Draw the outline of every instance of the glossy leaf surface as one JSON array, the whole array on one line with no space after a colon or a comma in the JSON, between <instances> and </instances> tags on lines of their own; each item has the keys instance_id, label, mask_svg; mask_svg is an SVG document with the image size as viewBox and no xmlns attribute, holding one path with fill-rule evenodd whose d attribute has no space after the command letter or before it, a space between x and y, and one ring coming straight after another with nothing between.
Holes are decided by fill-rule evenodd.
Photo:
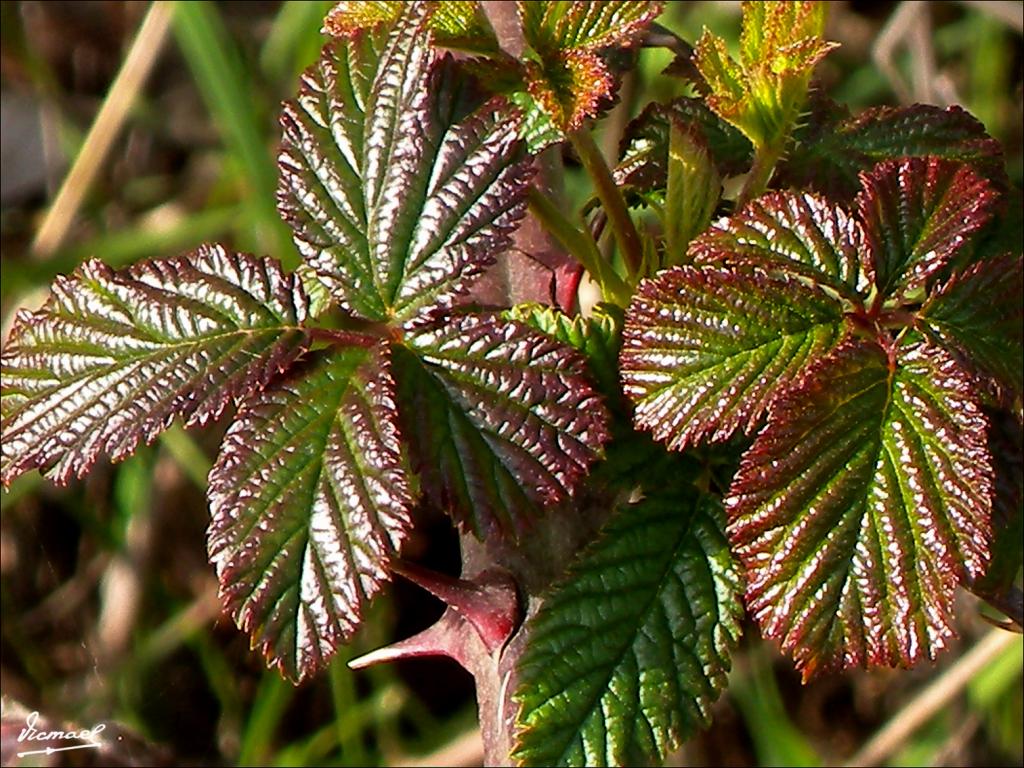
<instances>
[{"instance_id":1,"label":"glossy leaf surface","mask_svg":"<svg viewBox=\"0 0 1024 768\"><path fill-rule=\"evenodd\" d=\"M868 171L879 162L905 157L935 156L970 164L979 174L1001 186L1005 181L1000 144L985 132L984 126L962 108L955 106L944 108L919 104L901 108L883 107L870 109L854 118L839 110L828 110L818 119L812 118L807 130L802 133L800 150L789 153L778 169L778 181L783 186L813 189L839 202L850 202L860 189L859 173Z\"/></svg>"},{"instance_id":2,"label":"glossy leaf surface","mask_svg":"<svg viewBox=\"0 0 1024 768\"><path fill-rule=\"evenodd\" d=\"M829 352L839 340L843 329L842 308L835 299L794 279L708 267L678 267L642 284L627 313L621 360L624 390L635 405L634 422L676 450L705 439L725 440L737 430L753 430L775 400L795 382L808 362Z\"/></svg>"},{"instance_id":3,"label":"glossy leaf surface","mask_svg":"<svg viewBox=\"0 0 1024 768\"><path fill-rule=\"evenodd\" d=\"M404 432L409 440L415 469L420 473L427 498L451 512L462 527L481 536L521 533L538 506L564 500L598 454L606 438L607 412L583 376L584 360L569 348L525 326L494 315L467 315L443 318L406 335L407 349L395 349L395 375L398 383Z\"/></svg>"},{"instance_id":4,"label":"glossy leaf surface","mask_svg":"<svg viewBox=\"0 0 1024 768\"><path fill-rule=\"evenodd\" d=\"M505 314L509 318L523 323L575 349L585 357L591 375L606 397L612 397L619 393L618 374L618 352L620 347L623 318L621 309L614 305L601 303L595 306L589 318L580 315L570 316L553 307L537 304L525 304L514 307Z\"/></svg>"},{"instance_id":5,"label":"glossy leaf surface","mask_svg":"<svg viewBox=\"0 0 1024 768\"><path fill-rule=\"evenodd\" d=\"M454 95L445 87L437 57L425 40L426 7L412 3L386 38L379 32L336 41L304 77L298 100L284 105L279 206L295 230L296 245L345 309L368 320L406 320L426 307L446 304L467 287L508 243L510 233L522 213L529 168L520 161L519 113L500 97L482 106L478 111L456 123Z\"/></svg>"},{"instance_id":6,"label":"glossy leaf surface","mask_svg":"<svg viewBox=\"0 0 1024 768\"><path fill-rule=\"evenodd\" d=\"M1019 394L1024 388L1024 357L1022 337L1024 330L1024 312L1021 300L1024 289L1021 257L1006 256L976 264L963 273L956 274L932 295L920 314L919 326L938 343L944 346L970 369L994 378L1011 392Z\"/></svg>"},{"instance_id":7,"label":"glossy leaf surface","mask_svg":"<svg viewBox=\"0 0 1024 768\"><path fill-rule=\"evenodd\" d=\"M653 496L618 510L594 545L584 552L528 625L530 641L518 667L519 679L515 697L519 704L517 745L512 755L526 765L634 765L659 760L709 719L709 707L725 684L732 649L740 633L742 582L732 562L723 532L721 511L716 502L690 488L690 495Z\"/></svg>"},{"instance_id":8,"label":"glossy leaf surface","mask_svg":"<svg viewBox=\"0 0 1024 768\"><path fill-rule=\"evenodd\" d=\"M772 192L751 202L733 217L721 219L692 244L693 257L699 263L758 267L783 274L800 275L854 302L859 301L868 284L861 263L865 236L858 220L816 195Z\"/></svg>"},{"instance_id":9,"label":"glossy leaf surface","mask_svg":"<svg viewBox=\"0 0 1024 768\"><path fill-rule=\"evenodd\" d=\"M883 296L924 285L926 279L949 262L990 219L997 195L987 182L963 164L929 157L887 161L862 176L863 191L857 196L856 203L863 226L873 280Z\"/></svg>"},{"instance_id":10,"label":"glossy leaf surface","mask_svg":"<svg viewBox=\"0 0 1024 768\"><path fill-rule=\"evenodd\" d=\"M876 665L908 666L922 659L933 659L952 635L953 590L964 577L981 575L988 559L991 483L985 419L973 401L971 383L943 351L925 346L902 350L891 363L882 348L869 341L850 341L814 367L801 384L775 406L771 420L743 460L727 501L730 539L748 574L747 605L765 635L779 639L807 677L822 669Z\"/></svg>"},{"instance_id":11,"label":"glossy leaf surface","mask_svg":"<svg viewBox=\"0 0 1024 768\"><path fill-rule=\"evenodd\" d=\"M59 484L84 475L102 452L117 461L129 455L140 442L150 442L178 416L188 424L202 424L219 416L228 403L265 384L306 346L306 333L298 326L307 316L307 299L296 277L284 274L278 262L230 252L219 246L204 246L188 256L140 264L120 272L92 259L70 276L57 278L48 301L38 312L20 314L2 355L2 479L6 485L23 472L37 467Z\"/></svg>"},{"instance_id":12,"label":"glossy leaf surface","mask_svg":"<svg viewBox=\"0 0 1024 768\"><path fill-rule=\"evenodd\" d=\"M388 372L386 350L351 347L319 353L298 366L293 375L247 400L228 433L210 478L209 495L212 518L209 531L209 554L220 578L222 596L240 627L252 634L252 641L281 672L296 682L325 666L338 646L352 636L370 599L389 577L388 565L407 533L414 499L398 430L394 386Z\"/></svg>"}]
</instances>

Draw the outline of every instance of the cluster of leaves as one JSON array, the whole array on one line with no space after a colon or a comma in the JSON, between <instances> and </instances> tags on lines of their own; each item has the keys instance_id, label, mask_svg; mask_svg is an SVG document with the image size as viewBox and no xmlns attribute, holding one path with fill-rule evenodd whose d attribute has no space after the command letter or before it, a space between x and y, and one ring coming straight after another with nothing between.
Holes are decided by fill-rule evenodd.
<instances>
[{"instance_id":1,"label":"cluster of leaves","mask_svg":"<svg viewBox=\"0 0 1024 768\"><path fill-rule=\"evenodd\" d=\"M524 111L523 136L535 151L582 127L586 119L597 115L613 96L615 77L606 60L613 52L635 44L650 22L660 14L663 3L632 0L613 0L597 3L572 1L536 0L516 3L519 24L515 31L515 44L502 46L479 2L439 2L429 24L434 45L470 54L474 59L467 64L491 90L504 95ZM360 34L363 30L393 23L404 5L401 1L365 2L338 2L325 21L325 31L345 38Z\"/></svg>"},{"instance_id":2,"label":"cluster of leaves","mask_svg":"<svg viewBox=\"0 0 1024 768\"><path fill-rule=\"evenodd\" d=\"M762 428L745 456L726 499L731 543L747 571L747 605L767 636L779 637L808 675L821 667L910 664L934 656L950 635L953 591L959 580L981 576L988 558L992 473L975 375L996 378L1019 391L1020 343L1002 324L1020 322L1020 259L987 258L939 282L933 279L990 219L996 194L970 167L935 158L886 161L862 176L863 189L850 212L814 194L775 193L762 197L692 242L688 262L642 285L627 317L622 356L623 381L636 407L636 423L676 449ZM993 280L1006 281L1007 289L980 301Z\"/></svg>"},{"instance_id":3,"label":"cluster of leaves","mask_svg":"<svg viewBox=\"0 0 1024 768\"><path fill-rule=\"evenodd\" d=\"M416 3L404 10L392 26L330 44L284 111L279 207L307 264L303 275L285 274L276 262L209 246L181 258L145 263L119 273L94 260L57 284L43 309L19 315L2 357L3 483L34 467L61 483L87 472L102 452L121 459L180 416L189 425L206 423L233 402L239 407L210 476L209 552L230 610L271 662L296 681L318 670L359 624L367 603L381 587L410 528L419 493L479 537L517 536L542 506L566 499L606 440L606 412L583 374L584 360L570 348L512 319L458 307L456 300L505 246L523 211L530 169L518 136L521 114L502 98L473 105L449 75L450 62L427 44L428 7Z\"/></svg>"},{"instance_id":4,"label":"cluster of leaves","mask_svg":"<svg viewBox=\"0 0 1024 768\"><path fill-rule=\"evenodd\" d=\"M482 3L339 2L324 23L332 41L284 109L278 204L306 264L292 275L272 261L214 247L115 273L97 261L58 281L41 311L21 314L2 355L3 483L35 467L61 483L86 472L102 452L121 459L177 418L199 425L239 405L210 477L210 552L231 611L272 663L297 680L317 670L359 625L366 604L396 570L430 583L397 559L420 500L447 510L466 534L521 547L552 513L586 524L568 500L598 457L584 492L608 513L606 524L543 595L530 594L510 686L516 707L512 758L523 764L625 764L660 759L703 723L723 687L740 629L742 595L765 635L779 639L807 676L824 669L933 659L952 633L952 599L958 583L992 590L992 497L1009 499L992 464L984 409L1007 408L1019 419L1022 385L1020 222L1004 214L1008 188L998 145L963 110L918 106L853 115L809 89L814 66L834 46L823 40L824 6L817 3L745 3L739 62L707 31L681 71L699 95L647 107L627 129L615 169L601 168L583 127L614 95L613 54L640 41L662 6L660 2L518 2L515 29L498 36ZM490 313L466 303L469 287L504 251L527 206L532 151L570 138L595 185L623 258L605 260L589 228L578 228L533 189L529 205L613 300L584 317L533 304ZM498 635L468 615L490 654L501 656L514 621L501 615ZM481 605L493 594L479 584L434 580L436 593L463 590ZM995 557L1011 580L1020 564L1019 554ZM726 179L745 177L736 199L723 196ZM643 205L661 225L634 228Z\"/></svg>"},{"instance_id":5,"label":"cluster of leaves","mask_svg":"<svg viewBox=\"0 0 1024 768\"><path fill-rule=\"evenodd\" d=\"M744 577L713 569L714 550L706 549L699 568L684 558L680 539L661 526L668 505L681 532L707 480L674 485L668 478L686 477L685 465L645 453L631 466L618 451L638 449L634 438L614 441L598 476L613 466L644 498L618 508L597 541L583 552L528 626L531 640L520 663L518 752L527 764L620 764L661 758L702 719L702 708L717 695L734 638L728 596L746 588L746 605L766 636L778 638L807 677L826 669L873 665L907 666L937 654L952 634L953 592L958 584L974 587L987 571L992 543L993 459L987 446L986 407L1009 407L1020 419L1022 298L1019 220L1005 216L1007 183L998 144L961 108L877 108L855 118L820 94L807 101L812 68L832 46L823 41L820 4L745 4L740 64L727 59L722 42L705 32L685 73L703 97L650 105L627 129L614 179L629 200L654 210L661 232L645 233L643 276L626 312L619 371L634 423L678 455L700 457L710 442L732 445L755 436L723 490L728 541ZM1004 582L1012 584L1020 564L1019 539L997 549ZM724 179L746 174L739 200L722 199ZM697 604L707 620L702 633L686 620ZM707 570L698 589L675 579ZM701 662L703 674L687 667L686 653ZM651 526L649 540L632 526ZM1009 531L1021 513L1009 509Z\"/></svg>"}]
</instances>

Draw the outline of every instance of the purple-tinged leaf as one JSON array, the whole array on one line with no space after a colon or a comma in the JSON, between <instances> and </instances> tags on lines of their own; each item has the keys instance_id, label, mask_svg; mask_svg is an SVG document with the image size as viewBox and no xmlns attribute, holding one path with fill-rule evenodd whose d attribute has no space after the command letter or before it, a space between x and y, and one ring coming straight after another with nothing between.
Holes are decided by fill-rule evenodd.
<instances>
[{"instance_id":1,"label":"purple-tinged leaf","mask_svg":"<svg viewBox=\"0 0 1024 768\"><path fill-rule=\"evenodd\" d=\"M336 650L358 627L367 603L390 577L388 566L407 534L414 499L397 424L394 385L388 370L386 346L373 348L351 347L317 353L284 380L246 400L228 433L210 477L209 496L212 517L208 537L209 555L217 570L222 596L240 628L251 633L253 647L259 646L268 661L294 682L304 679L325 665Z\"/></svg>"},{"instance_id":2,"label":"purple-tinged leaf","mask_svg":"<svg viewBox=\"0 0 1024 768\"><path fill-rule=\"evenodd\" d=\"M627 313L620 361L624 390L635 406L635 424L678 451L703 439L726 440L737 430L752 431L777 399L789 389L809 362L828 353L840 340L844 325L841 305L828 295L793 278L767 276L763 273L731 271L709 266L696 268L686 266L666 271L655 279L642 283Z\"/></svg>"},{"instance_id":3,"label":"purple-tinged leaf","mask_svg":"<svg viewBox=\"0 0 1024 768\"><path fill-rule=\"evenodd\" d=\"M992 480L986 440L987 422L974 400L970 381L944 351L924 345L904 349L892 360L876 343L851 339L813 367L800 384L774 406L769 423L744 458L726 502L731 543L747 570L747 606L766 636L778 638L807 678L823 669L872 665L909 666L924 658L934 659L953 632L951 621L955 586L963 579L983 574L988 558Z\"/></svg>"},{"instance_id":4,"label":"purple-tinged leaf","mask_svg":"<svg viewBox=\"0 0 1024 768\"><path fill-rule=\"evenodd\" d=\"M800 137L800 148L790 153L777 169L776 180L783 187L810 188L840 203L850 202L860 189L859 173L868 171L879 162L904 157L936 156L968 163L981 175L993 181L998 189L1006 185L1006 177L1000 144L986 133L983 125L960 107L954 106L943 108L920 104L901 108L882 107L869 110L854 118L839 110L823 110L811 116L811 121Z\"/></svg>"},{"instance_id":5,"label":"purple-tinged leaf","mask_svg":"<svg viewBox=\"0 0 1024 768\"><path fill-rule=\"evenodd\" d=\"M441 316L433 325L415 328L406 335L405 346L394 349L395 377L398 383L403 430L408 437L414 469L420 474L425 494L432 502L450 511L458 524L479 536L522 534L539 506L556 503L569 495L607 439L605 407L582 375L586 363L576 352L537 331L494 315Z\"/></svg>"},{"instance_id":6,"label":"purple-tinged leaf","mask_svg":"<svg viewBox=\"0 0 1024 768\"><path fill-rule=\"evenodd\" d=\"M457 124L452 124L451 94L425 36L425 7L414 2L398 20L386 41L380 34L363 34L327 46L319 62L305 74L298 99L284 106L279 208L295 229L295 241L304 258L315 267L343 308L367 320L408 320L426 306L446 304L463 292L508 243L510 234L525 208L525 192L530 169L520 161L520 114L502 99L494 99Z\"/></svg>"},{"instance_id":7,"label":"purple-tinged leaf","mask_svg":"<svg viewBox=\"0 0 1024 768\"><path fill-rule=\"evenodd\" d=\"M1014 617L1011 596L1016 595L1020 600L1020 589L1017 585L1017 578L1024 560L1024 445L1024 434L1019 419L1010 412L990 412L989 449L993 459L994 479L992 518L993 535L991 558L983 577L968 581L965 586L1015 620L1022 628L1019 603Z\"/></svg>"},{"instance_id":8,"label":"purple-tinged leaf","mask_svg":"<svg viewBox=\"0 0 1024 768\"><path fill-rule=\"evenodd\" d=\"M832 290L851 302L860 303L867 288L867 281L860 264L864 243L864 235L860 222L817 195L773 192L753 201L732 217L721 219L691 244L691 254L697 263L755 266L768 271L801 276Z\"/></svg>"},{"instance_id":9,"label":"purple-tinged leaf","mask_svg":"<svg viewBox=\"0 0 1024 768\"><path fill-rule=\"evenodd\" d=\"M618 398L621 392L619 382L618 359L623 321L623 310L614 304L598 303L588 317L577 315L570 316L558 309L545 305L528 303L517 305L504 313L506 318L520 322L580 352L586 359L591 377L605 396L612 399Z\"/></svg>"},{"instance_id":10,"label":"purple-tinged leaf","mask_svg":"<svg viewBox=\"0 0 1024 768\"><path fill-rule=\"evenodd\" d=\"M227 404L264 385L303 350L308 340L300 325L307 318L308 302L297 277L285 274L277 261L229 252L219 246L203 246L191 254L177 258L141 263L119 272L96 260L88 261L71 276L57 278L48 301L38 312L20 314L1 357L2 481L6 485L23 472L37 467L59 484L84 475L102 452L119 461L130 454L140 442L150 442L179 415L187 425L203 424L219 416Z\"/></svg>"},{"instance_id":11,"label":"purple-tinged leaf","mask_svg":"<svg viewBox=\"0 0 1024 768\"><path fill-rule=\"evenodd\" d=\"M951 353L970 370L995 379L1012 393L1020 395L1024 386L1024 270L1021 257L1008 255L975 264L965 272L956 274L931 296L918 316L918 327Z\"/></svg>"},{"instance_id":12,"label":"purple-tinged leaf","mask_svg":"<svg viewBox=\"0 0 1024 768\"><path fill-rule=\"evenodd\" d=\"M865 265L882 297L923 286L928 277L948 263L990 219L998 196L992 186L964 164L932 157L885 161L861 176L863 190L855 201L864 230L867 258Z\"/></svg>"},{"instance_id":13,"label":"purple-tinged leaf","mask_svg":"<svg viewBox=\"0 0 1024 768\"><path fill-rule=\"evenodd\" d=\"M709 722L711 705L725 685L731 654L740 633L742 579L730 555L719 504L690 486L689 493L653 495L618 508L596 542L572 564L566 577L552 590L526 628L527 644L518 665L515 759L527 766L644 765L661 761L686 738Z\"/></svg>"}]
</instances>

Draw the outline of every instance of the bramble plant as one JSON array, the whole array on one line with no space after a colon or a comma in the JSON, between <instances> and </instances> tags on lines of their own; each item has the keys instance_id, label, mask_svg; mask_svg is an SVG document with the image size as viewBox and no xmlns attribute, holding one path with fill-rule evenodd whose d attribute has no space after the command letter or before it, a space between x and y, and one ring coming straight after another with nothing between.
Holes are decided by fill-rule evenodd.
<instances>
[{"instance_id":1,"label":"bramble plant","mask_svg":"<svg viewBox=\"0 0 1024 768\"><path fill-rule=\"evenodd\" d=\"M115 271L95 259L57 282L41 310L19 314L2 356L2 482L36 468L59 484L84 475L103 454L119 461L178 419L196 427L235 410L209 480L208 550L227 609L271 664L296 683L317 673L358 629L369 602L397 572L449 604L437 625L353 662L353 667L405 656L447 653L474 674L488 763L534 765L657 762L705 723L727 677L745 606L765 637L778 639L805 677L847 667L911 665L937 656L953 633L954 590L964 585L1020 625L1020 480L987 435L990 419L1022 421L1021 199L1004 174L1000 146L963 109L920 105L852 114L812 87L814 67L835 45L824 40L824 3L744 3L738 61L707 29L693 48L656 23L660 2L534 2L518 3L517 16L477 2L339 2L324 22L331 39L281 114L278 205L305 265L289 274L276 261L210 245L184 256ZM692 95L648 107L625 129L618 164L608 167L591 134L638 45L669 46ZM461 576L434 573L400 556L421 504L446 510L463 535ZM547 261L546 283L508 292L500 308L479 287L532 227L545 230L562 251ZM592 181L594 197L580 214L567 215L554 183L563 147L571 148ZM577 292L585 272L602 301L582 313ZM517 302L521 295L550 295L549 305Z\"/></svg>"}]
</instances>

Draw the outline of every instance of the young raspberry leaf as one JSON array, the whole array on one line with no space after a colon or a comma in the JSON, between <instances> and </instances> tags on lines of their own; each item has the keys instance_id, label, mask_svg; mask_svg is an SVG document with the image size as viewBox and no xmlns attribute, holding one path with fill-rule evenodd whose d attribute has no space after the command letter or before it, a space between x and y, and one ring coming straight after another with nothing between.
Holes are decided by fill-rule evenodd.
<instances>
[{"instance_id":1,"label":"young raspberry leaf","mask_svg":"<svg viewBox=\"0 0 1024 768\"><path fill-rule=\"evenodd\" d=\"M740 47L741 60L737 63L727 52L724 40L705 30L695 48L694 63L710 89L706 103L721 117L741 130L756 147L776 147L788 136L805 104L811 75L815 66L836 45L823 40L825 3L801 2L744 2Z\"/></svg>"},{"instance_id":2,"label":"young raspberry leaf","mask_svg":"<svg viewBox=\"0 0 1024 768\"><path fill-rule=\"evenodd\" d=\"M498 54L499 47L493 30L477 0L440 0L431 10L428 23L434 45L485 55ZM402 0L344 0L335 5L324 19L324 32L339 37L353 37L364 30L393 25L400 17L405 4Z\"/></svg>"},{"instance_id":3,"label":"young raspberry leaf","mask_svg":"<svg viewBox=\"0 0 1024 768\"><path fill-rule=\"evenodd\" d=\"M1010 392L1019 396L1024 388L1024 356L1022 295L1024 291L1024 274L1021 257L1006 256L977 263L963 273L956 274L931 296L918 316L917 326L939 345L943 346L969 369L995 380Z\"/></svg>"},{"instance_id":4,"label":"young raspberry leaf","mask_svg":"<svg viewBox=\"0 0 1024 768\"><path fill-rule=\"evenodd\" d=\"M212 517L207 548L220 580L222 596L240 628L252 634L252 645L260 647L268 661L296 683L325 666L334 652L358 627L366 605L390 577L388 566L407 534L414 498L396 422L395 395L384 348L350 347L317 353L287 378L248 398L227 435L210 477L209 496Z\"/></svg>"},{"instance_id":5,"label":"young raspberry leaf","mask_svg":"<svg viewBox=\"0 0 1024 768\"><path fill-rule=\"evenodd\" d=\"M928 277L950 262L991 217L998 195L988 183L964 164L932 157L903 159L883 162L861 177L863 189L855 201L863 226L869 259L867 266L882 297L923 286Z\"/></svg>"},{"instance_id":6,"label":"young raspberry leaf","mask_svg":"<svg viewBox=\"0 0 1024 768\"><path fill-rule=\"evenodd\" d=\"M499 97L456 124L454 97L424 37L426 8L414 2L395 24L389 36L365 33L327 46L319 62L305 74L298 99L284 105L279 208L295 229L295 241L304 258L317 270L343 308L360 317L374 321L407 320L426 307L445 304L466 290L469 283L494 261L524 210L529 168L520 158L519 113Z\"/></svg>"},{"instance_id":7,"label":"young raspberry leaf","mask_svg":"<svg viewBox=\"0 0 1024 768\"><path fill-rule=\"evenodd\" d=\"M998 188L1005 186L1006 178L1000 144L986 133L983 125L960 107L954 106L943 108L927 105L915 105L901 108L883 107L868 110L855 118L837 110L827 110L819 117L812 115L811 122L799 137L800 149L790 153L778 168L777 181L781 187L810 188L838 202L850 202L860 189L860 173L868 171L879 162L905 157L935 156L967 163Z\"/></svg>"},{"instance_id":8,"label":"young raspberry leaf","mask_svg":"<svg viewBox=\"0 0 1024 768\"><path fill-rule=\"evenodd\" d=\"M493 535L517 535L524 531L538 507L565 499L599 453L606 438L606 410L583 376L584 360L565 346L529 328L494 315L441 316L435 323L408 331L404 346L394 348L394 363L404 433L409 441L414 468L421 476L424 490L430 501L450 511L460 526L482 538Z\"/></svg>"},{"instance_id":9,"label":"young raspberry leaf","mask_svg":"<svg viewBox=\"0 0 1024 768\"><path fill-rule=\"evenodd\" d=\"M609 47L633 44L646 27L660 14L664 3L641 0L613 0L597 3L574 0L568 3L549 0L528 0L517 4L526 42L541 55L569 51L597 51Z\"/></svg>"},{"instance_id":10,"label":"young raspberry leaf","mask_svg":"<svg viewBox=\"0 0 1024 768\"><path fill-rule=\"evenodd\" d=\"M768 425L745 456L726 501L730 539L747 572L747 606L766 636L779 638L806 678L823 669L872 665L909 666L924 658L934 659L950 637L954 590L959 581L985 572L990 534L991 465L985 438L987 423L974 401L971 383L944 351L925 345L902 349L892 362L874 341L848 341L808 372L803 382L775 405Z\"/></svg>"},{"instance_id":11,"label":"young raspberry leaf","mask_svg":"<svg viewBox=\"0 0 1024 768\"><path fill-rule=\"evenodd\" d=\"M679 450L707 438L716 441L728 439L736 430L751 431L775 401L797 380L807 363L827 353L838 343L844 326L841 304L824 292L792 278L767 276L763 273L731 271L711 266L695 267L683 266L662 273L657 279L643 282L627 312L621 357L623 387L635 406L635 425L651 431L656 438Z\"/></svg>"},{"instance_id":12,"label":"young raspberry leaf","mask_svg":"<svg viewBox=\"0 0 1024 768\"><path fill-rule=\"evenodd\" d=\"M528 93L550 118L553 124L563 131L570 131L581 127L586 118L597 114L601 103L611 92L614 82L612 75L598 55L580 52L554 54L542 63L528 62L525 69Z\"/></svg>"},{"instance_id":13,"label":"young raspberry leaf","mask_svg":"<svg viewBox=\"0 0 1024 768\"><path fill-rule=\"evenodd\" d=\"M600 107L611 95L615 79L598 53L606 48L632 45L646 27L661 11L662 3L643 0L615 0L599 3L572 1L531 0L517 3L524 37L538 58L528 61L524 71L528 92L543 108L561 131L571 131L580 128L586 118L596 115Z\"/></svg>"},{"instance_id":14,"label":"young raspberry leaf","mask_svg":"<svg viewBox=\"0 0 1024 768\"><path fill-rule=\"evenodd\" d=\"M187 425L202 424L219 416L227 404L266 384L304 349L308 339L300 326L308 314L308 301L295 275L286 275L276 261L230 252L219 246L203 246L190 255L143 263L118 273L96 259L85 263L72 276L58 278L45 305L37 312L20 314L2 355L2 459L0 474L5 485L27 470L38 468L58 484L83 476L103 452L116 461L130 455L140 442L150 442L179 415Z\"/></svg>"},{"instance_id":15,"label":"young raspberry leaf","mask_svg":"<svg viewBox=\"0 0 1024 768\"><path fill-rule=\"evenodd\" d=\"M852 303L860 303L867 288L867 281L860 265L864 248L864 233L858 221L824 199L810 194L772 192L750 203L734 216L719 220L690 246L695 262L728 266L751 266L786 275L798 275L832 291Z\"/></svg>"},{"instance_id":16,"label":"young raspberry leaf","mask_svg":"<svg viewBox=\"0 0 1024 768\"><path fill-rule=\"evenodd\" d=\"M716 502L691 488L688 495L653 496L618 509L596 543L583 553L527 626L528 643L519 663L515 698L520 705L513 757L525 765L626 765L659 762L698 728L708 725L710 706L725 685L731 654L740 633L742 581L734 566L723 531L722 513Z\"/></svg>"}]
</instances>

